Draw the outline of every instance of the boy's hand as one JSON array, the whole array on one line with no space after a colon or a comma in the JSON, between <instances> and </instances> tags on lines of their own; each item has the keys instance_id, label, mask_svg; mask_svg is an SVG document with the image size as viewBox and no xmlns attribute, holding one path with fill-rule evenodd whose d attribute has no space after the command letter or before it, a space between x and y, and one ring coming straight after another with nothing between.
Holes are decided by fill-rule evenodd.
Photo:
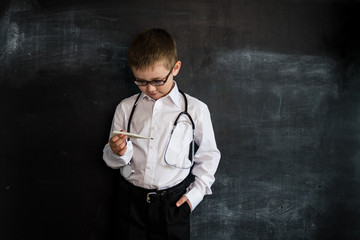
<instances>
[{"instance_id":1,"label":"boy's hand","mask_svg":"<svg viewBox=\"0 0 360 240\"><path fill-rule=\"evenodd\" d=\"M177 201L176 206L179 207L186 202L189 206L190 208L191 213L192 211L192 206L190 202L186 196L184 195Z\"/></svg>"},{"instance_id":2,"label":"boy's hand","mask_svg":"<svg viewBox=\"0 0 360 240\"><path fill-rule=\"evenodd\" d=\"M120 156L123 156L126 151L127 147L127 145L126 141L127 137L126 135L119 134L114 136L109 140L110 149L111 148L114 153ZM123 129L122 131L124 131Z\"/></svg>"}]
</instances>

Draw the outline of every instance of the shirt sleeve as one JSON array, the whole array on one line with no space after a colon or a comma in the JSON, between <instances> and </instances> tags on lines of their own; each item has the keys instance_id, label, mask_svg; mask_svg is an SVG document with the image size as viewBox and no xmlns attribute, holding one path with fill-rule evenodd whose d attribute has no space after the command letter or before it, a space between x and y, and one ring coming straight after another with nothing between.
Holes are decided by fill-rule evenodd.
<instances>
[{"instance_id":1,"label":"shirt sleeve","mask_svg":"<svg viewBox=\"0 0 360 240\"><path fill-rule=\"evenodd\" d=\"M195 139L196 143L199 147L194 157L194 165L191 173L195 176L195 181L188 187L186 195L189 200L191 204L193 209L201 202L204 196L212 194L211 187L215 180L214 175L217 169L221 156L220 152L217 147L214 133L209 110L205 103L201 111L199 118L195 122Z\"/></svg>"},{"instance_id":2,"label":"shirt sleeve","mask_svg":"<svg viewBox=\"0 0 360 240\"><path fill-rule=\"evenodd\" d=\"M114 153L110 147L109 143L106 144L103 150L103 158L106 164L110 167L114 169L119 169L119 168L128 164L132 158L133 154L133 146L131 141L127 141L127 149L124 155L120 156ZM125 117L126 117L125 113L123 109L123 102L117 106L113 119L110 132L109 139L112 137L112 133L114 130L121 131L119 130L124 130L126 129L125 122Z\"/></svg>"}]
</instances>

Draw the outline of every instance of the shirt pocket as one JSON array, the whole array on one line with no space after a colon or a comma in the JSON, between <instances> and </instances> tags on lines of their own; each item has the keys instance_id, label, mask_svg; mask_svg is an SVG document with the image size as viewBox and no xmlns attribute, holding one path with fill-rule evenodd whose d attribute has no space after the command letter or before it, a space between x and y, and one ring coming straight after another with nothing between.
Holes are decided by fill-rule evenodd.
<instances>
[{"instance_id":1,"label":"shirt pocket","mask_svg":"<svg viewBox=\"0 0 360 240\"><path fill-rule=\"evenodd\" d=\"M177 167L184 168L190 167L191 163L188 157L189 153L190 145L193 139L193 134L192 127L191 123L184 121L178 122L178 123L169 139L167 150L165 157L168 164L172 165L176 165Z\"/></svg>"}]
</instances>

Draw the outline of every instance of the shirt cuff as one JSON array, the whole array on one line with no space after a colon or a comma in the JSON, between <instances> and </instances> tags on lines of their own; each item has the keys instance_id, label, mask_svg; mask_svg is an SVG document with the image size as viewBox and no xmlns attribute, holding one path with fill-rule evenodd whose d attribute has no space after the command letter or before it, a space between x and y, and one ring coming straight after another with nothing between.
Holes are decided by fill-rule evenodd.
<instances>
[{"instance_id":1,"label":"shirt cuff","mask_svg":"<svg viewBox=\"0 0 360 240\"><path fill-rule=\"evenodd\" d=\"M128 164L131 161L133 153L133 149L132 142L130 141L128 142L127 143L127 149L124 155L122 156L115 154L109 146L109 144L107 144L104 150L103 158L108 166L114 169L117 169Z\"/></svg>"},{"instance_id":2,"label":"shirt cuff","mask_svg":"<svg viewBox=\"0 0 360 240\"><path fill-rule=\"evenodd\" d=\"M194 188L185 194L186 198L187 197L191 204L192 208L193 211L197 206L203 199L204 195L196 188Z\"/></svg>"},{"instance_id":3,"label":"shirt cuff","mask_svg":"<svg viewBox=\"0 0 360 240\"><path fill-rule=\"evenodd\" d=\"M113 154L120 158L121 159L125 162L125 166L126 165L131 161L133 154L133 146L131 141L127 141L127 149L123 156L116 155L113 151L111 151L112 153Z\"/></svg>"}]
</instances>

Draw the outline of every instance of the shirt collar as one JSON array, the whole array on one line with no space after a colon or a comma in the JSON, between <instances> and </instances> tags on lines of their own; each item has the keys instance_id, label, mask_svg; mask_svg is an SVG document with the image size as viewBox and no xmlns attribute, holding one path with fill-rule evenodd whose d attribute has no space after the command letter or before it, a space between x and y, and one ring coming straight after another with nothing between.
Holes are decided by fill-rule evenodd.
<instances>
[{"instance_id":1,"label":"shirt collar","mask_svg":"<svg viewBox=\"0 0 360 240\"><path fill-rule=\"evenodd\" d=\"M170 92L166 97L168 97L172 100L174 104L181 108L181 104L180 93L176 82L174 80L174 86Z\"/></svg>"},{"instance_id":2,"label":"shirt collar","mask_svg":"<svg viewBox=\"0 0 360 240\"><path fill-rule=\"evenodd\" d=\"M176 82L174 80L174 86L171 90L167 95L162 98L170 98L174 104L181 108L180 93ZM151 101L155 101L152 98L146 95L142 92L141 91L141 95L138 101L137 100L137 104L143 100L145 98L146 98Z\"/></svg>"}]
</instances>

